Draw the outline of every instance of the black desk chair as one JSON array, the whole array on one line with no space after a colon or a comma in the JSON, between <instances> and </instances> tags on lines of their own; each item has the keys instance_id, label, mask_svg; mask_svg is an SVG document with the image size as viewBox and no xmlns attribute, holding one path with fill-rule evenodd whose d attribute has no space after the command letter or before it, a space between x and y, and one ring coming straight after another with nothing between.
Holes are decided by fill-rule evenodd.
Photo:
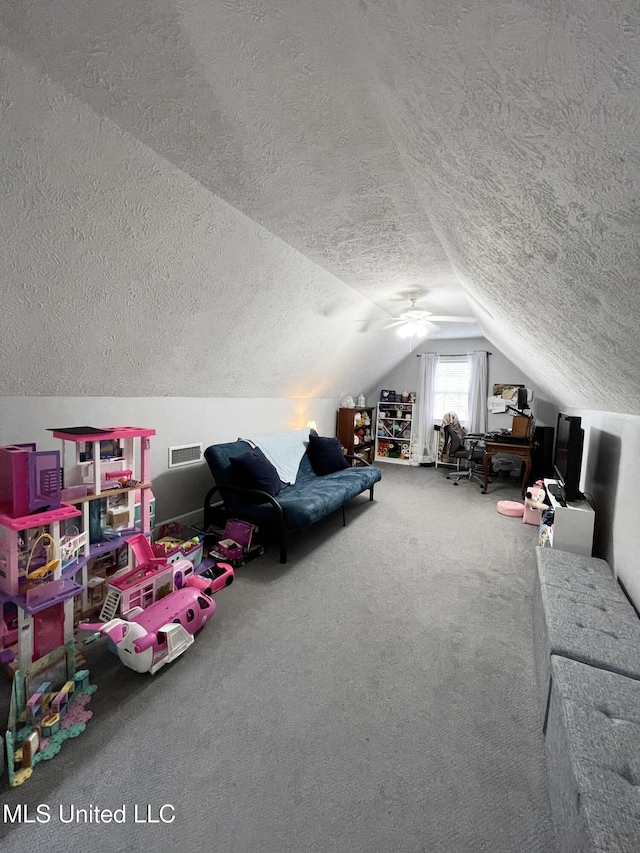
<instances>
[{"instance_id":1,"label":"black desk chair","mask_svg":"<svg viewBox=\"0 0 640 853\"><path fill-rule=\"evenodd\" d=\"M446 479L451 479L456 486L460 480L474 481L484 487L484 478L483 471L477 469L478 463L483 464L484 447L478 446L484 436L468 434L463 440L449 425L445 425L445 450L448 457L467 462L465 469L458 472L448 474Z\"/></svg>"}]
</instances>

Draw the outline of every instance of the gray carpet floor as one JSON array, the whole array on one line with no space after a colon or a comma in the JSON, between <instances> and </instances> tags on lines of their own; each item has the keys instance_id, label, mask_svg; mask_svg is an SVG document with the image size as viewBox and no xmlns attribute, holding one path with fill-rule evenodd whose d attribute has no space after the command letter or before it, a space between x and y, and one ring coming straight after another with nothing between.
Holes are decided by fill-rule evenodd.
<instances>
[{"instance_id":1,"label":"gray carpet floor","mask_svg":"<svg viewBox=\"0 0 640 853\"><path fill-rule=\"evenodd\" d=\"M364 495L347 506L347 528L336 514L292 539L289 564L280 566L276 547L237 572L235 584L217 594L218 611L184 656L151 677L127 670L99 641L85 648L93 680L99 688L91 703L95 715L82 736L66 743L56 759L38 765L32 779L17 789L2 789L3 805L27 804L31 819L38 804L49 807L49 823L0 824L3 851L10 853L38 848L106 853L160 850L215 850L221 853L390 853L541 853L554 850L541 733L537 717L531 629L531 598L537 529L496 513L496 500L520 498L517 485L496 482L484 496L476 484L452 485L445 468L408 468L385 464L373 504ZM62 823L72 807L126 808L126 824ZM158 818L162 805L173 823L134 823L134 816Z\"/></svg>"}]
</instances>

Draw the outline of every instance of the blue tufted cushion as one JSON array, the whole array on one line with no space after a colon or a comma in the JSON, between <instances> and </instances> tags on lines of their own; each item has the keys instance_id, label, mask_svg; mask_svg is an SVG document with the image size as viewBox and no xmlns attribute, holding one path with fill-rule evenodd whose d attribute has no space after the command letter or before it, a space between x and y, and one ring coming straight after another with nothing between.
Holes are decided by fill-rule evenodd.
<instances>
[{"instance_id":1,"label":"blue tufted cushion","mask_svg":"<svg viewBox=\"0 0 640 853\"><path fill-rule=\"evenodd\" d=\"M275 468L259 448L255 448L238 456L231 456L229 460L231 471L231 480L234 485L261 490L273 496L277 496L283 486Z\"/></svg>"},{"instance_id":2,"label":"blue tufted cushion","mask_svg":"<svg viewBox=\"0 0 640 853\"><path fill-rule=\"evenodd\" d=\"M292 486L284 486L277 499L283 509L288 527L292 529L301 529L337 510L345 503L375 484L381 477L380 469L372 467L348 468L320 477L311 477Z\"/></svg>"},{"instance_id":3,"label":"blue tufted cushion","mask_svg":"<svg viewBox=\"0 0 640 853\"><path fill-rule=\"evenodd\" d=\"M247 442L239 439L238 441L212 445L205 450L204 455L216 484L220 487L232 484L230 458L239 456L253 449L251 445Z\"/></svg>"},{"instance_id":4,"label":"blue tufted cushion","mask_svg":"<svg viewBox=\"0 0 640 853\"><path fill-rule=\"evenodd\" d=\"M307 453L312 469L317 476L324 476L349 467L348 463L344 456L339 441L336 437L321 437L310 432Z\"/></svg>"}]
</instances>

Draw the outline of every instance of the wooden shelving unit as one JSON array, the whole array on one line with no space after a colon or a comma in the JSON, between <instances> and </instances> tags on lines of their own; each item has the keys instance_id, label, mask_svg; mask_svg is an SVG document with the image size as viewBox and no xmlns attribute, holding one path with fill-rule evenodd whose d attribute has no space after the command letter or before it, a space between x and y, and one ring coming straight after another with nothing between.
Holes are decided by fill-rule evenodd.
<instances>
[{"instance_id":1,"label":"wooden shelving unit","mask_svg":"<svg viewBox=\"0 0 640 853\"><path fill-rule=\"evenodd\" d=\"M410 464L413 423L413 416L414 402L379 402L376 423L375 460L401 464Z\"/></svg>"},{"instance_id":2,"label":"wooden shelving unit","mask_svg":"<svg viewBox=\"0 0 640 853\"><path fill-rule=\"evenodd\" d=\"M359 456L369 463L373 462L374 448L374 431L375 407L358 407L354 408L339 408L337 415L337 427L336 434L346 454L354 454Z\"/></svg>"}]
</instances>

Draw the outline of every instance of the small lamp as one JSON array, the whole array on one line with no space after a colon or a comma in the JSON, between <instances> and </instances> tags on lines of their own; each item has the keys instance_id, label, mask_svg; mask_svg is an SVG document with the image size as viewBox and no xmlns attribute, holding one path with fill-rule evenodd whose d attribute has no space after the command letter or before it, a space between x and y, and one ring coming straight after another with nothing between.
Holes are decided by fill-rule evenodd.
<instances>
[{"instance_id":1,"label":"small lamp","mask_svg":"<svg viewBox=\"0 0 640 853\"><path fill-rule=\"evenodd\" d=\"M315 421L316 420L308 420L306 424L306 427L313 430L317 432L317 425Z\"/></svg>"}]
</instances>

